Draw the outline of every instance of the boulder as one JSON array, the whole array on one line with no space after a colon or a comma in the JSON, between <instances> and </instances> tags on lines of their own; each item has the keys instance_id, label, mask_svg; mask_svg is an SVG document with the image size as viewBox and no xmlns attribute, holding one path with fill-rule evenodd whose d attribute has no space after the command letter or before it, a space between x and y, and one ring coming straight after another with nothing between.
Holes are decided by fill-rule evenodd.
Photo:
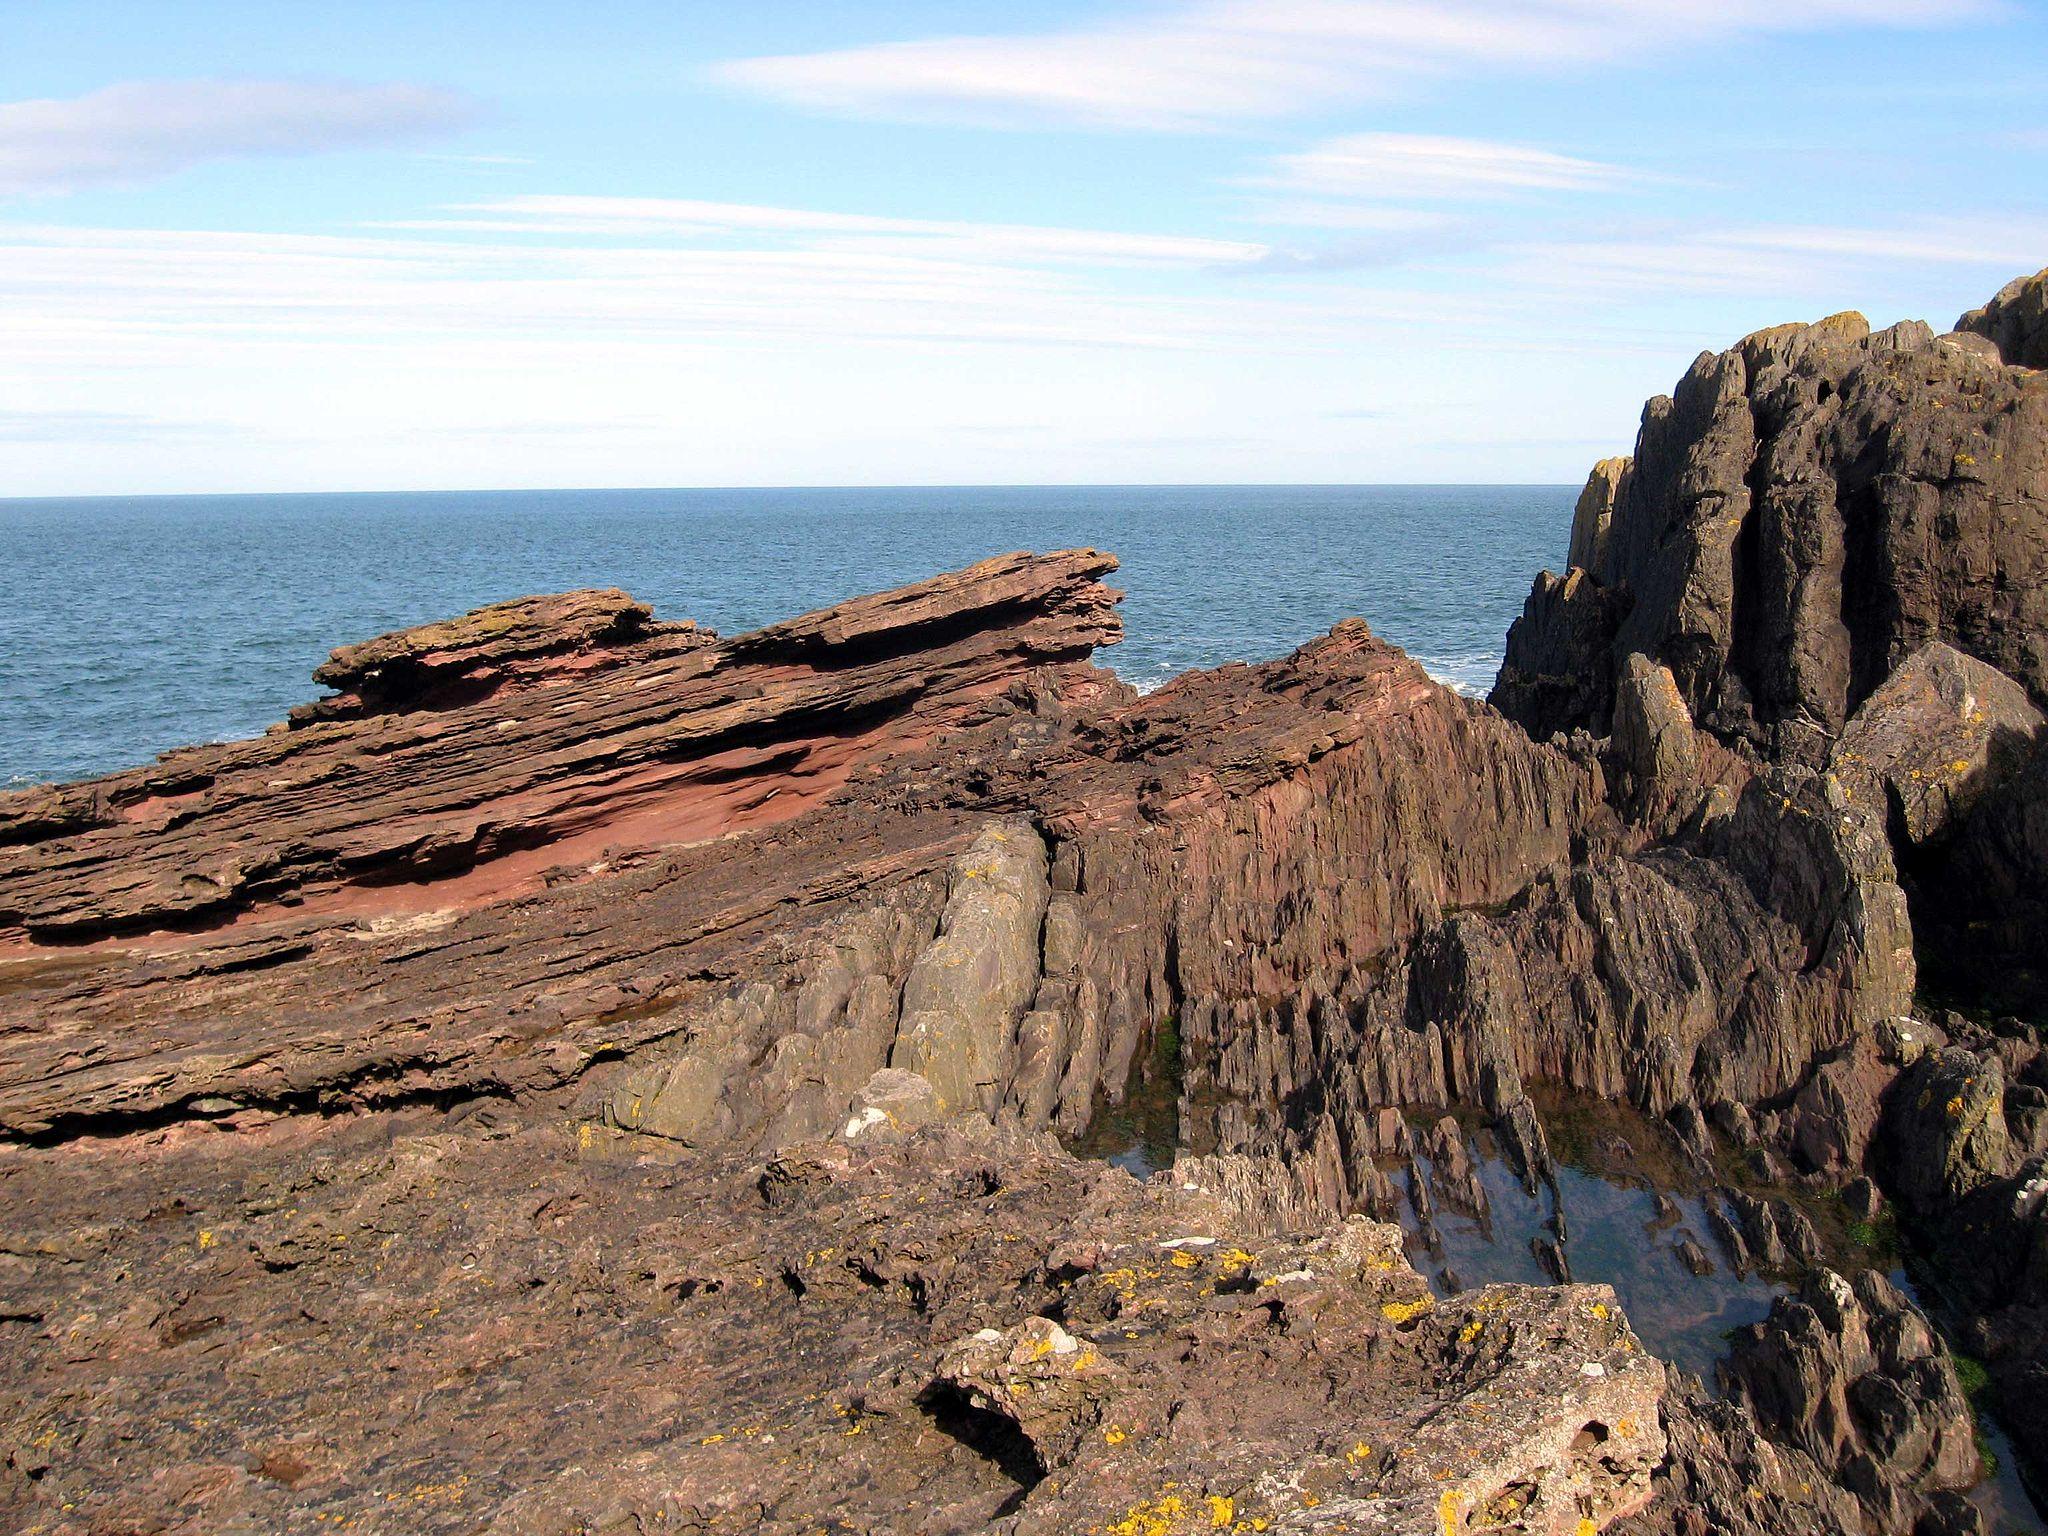
<instances>
[{"instance_id":1,"label":"boulder","mask_svg":"<svg viewBox=\"0 0 2048 1536\"><path fill-rule=\"evenodd\" d=\"M2009 780L2027 762L2048 719L2020 685L1991 666L1942 642L1933 642L1904 660L1855 712L1832 751L1830 767L1855 797L1887 809L1894 836L1917 849L1950 834L1986 792Z\"/></svg>"},{"instance_id":2,"label":"boulder","mask_svg":"<svg viewBox=\"0 0 2048 1536\"><path fill-rule=\"evenodd\" d=\"M2016 1147L2004 1112L2006 1077L1997 1055L1952 1045L1922 1058L1901 1077L1887 1103L1886 1146L1892 1193L1911 1210L1922 1215L1938 1215L1989 1182L2014 1173L2025 1149Z\"/></svg>"},{"instance_id":3,"label":"boulder","mask_svg":"<svg viewBox=\"0 0 2048 1536\"><path fill-rule=\"evenodd\" d=\"M1701 751L1689 712L1670 671L1638 653L1627 657L1618 679L1612 725L1611 750L1619 769L1616 788L1637 821L1670 831L1692 811L1701 793Z\"/></svg>"}]
</instances>

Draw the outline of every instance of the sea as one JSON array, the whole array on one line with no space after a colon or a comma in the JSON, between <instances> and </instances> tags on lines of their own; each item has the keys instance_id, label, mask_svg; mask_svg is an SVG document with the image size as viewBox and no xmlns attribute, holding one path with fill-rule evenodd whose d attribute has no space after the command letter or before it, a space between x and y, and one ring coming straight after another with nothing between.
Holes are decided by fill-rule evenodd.
<instances>
[{"instance_id":1,"label":"sea","mask_svg":"<svg viewBox=\"0 0 2048 1536\"><path fill-rule=\"evenodd\" d=\"M1485 485L587 490L0 500L0 788L75 778L140 764L177 745L253 736L320 691L309 675L333 647L529 593L615 585L650 603L660 619L688 618L730 634L1012 550L1095 546L1120 556L1126 640L1099 658L1145 689L1186 669L1281 656L1346 617L1361 616L1445 683L1483 694L1536 571L1562 566L1576 487Z\"/></svg>"}]
</instances>

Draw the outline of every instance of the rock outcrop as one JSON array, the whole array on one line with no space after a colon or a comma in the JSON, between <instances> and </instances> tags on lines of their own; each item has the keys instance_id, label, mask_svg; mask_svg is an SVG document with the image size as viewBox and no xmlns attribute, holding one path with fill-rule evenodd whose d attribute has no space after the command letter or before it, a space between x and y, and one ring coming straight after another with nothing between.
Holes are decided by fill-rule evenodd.
<instances>
[{"instance_id":1,"label":"rock outcrop","mask_svg":"<svg viewBox=\"0 0 2048 1536\"><path fill-rule=\"evenodd\" d=\"M1691 848L1803 913L1808 962L1833 952L1852 981L1844 1028L1803 1033L1782 1014L1745 1038L1776 1043L1810 1066L1796 1092L1709 1105L1719 1131L1817 1181L1875 1172L1896 1201L1955 1324L1991 1362L1995 1395L2037 1465L2048 1445L2036 1403L2048 1360L2034 1340L2048 1294L2035 1259L2048 1072L2037 1025L2048 994L2039 959L2048 944L2048 396L2043 380L2043 276L2018 280L1944 336L1911 321L1874 334L1858 315L1764 331L1695 364L1672 397L1649 403L1633 459L1599 465L1575 516L1566 576L1541 575L1510 640L1492 701L1538 736L1587 743L1606 762L1618 809L1664 851ZM1898 1472L1909 1457L1888 1409L1883 1447L1807 1446L1818 1461L1854 1481L1869 1520L1892 1529L1912 1517L1949 1529L1955 1506L1896 1497L1869 1468ZM1798 1394L1752 1393L1754 1414L1780 1442L1814 1431L1814 1369ZM1745 1345L1745 1370L1782 1355L1818 1303L1810 1296ZM1934 997L1977 1009L1975 1019L1933 1005ZM1877 1184L1864 1181L1863 1209L1879 1209ZM1965 1475L1960 1452L1941 1482Z\"/></svg>"},{"instance_id":2,"label":"rock outcrop","mask_svg":"<svg viewBox=\"0 0 2048 1536\"><path fill-rule=\"evenodd\" d=\"M1739 1332L1725 1373L1735 1399L1748 1407L1766 1434L1807 1454L1831 1483L1854 1493L1877 1529L1908 1530L1948 1509L1940 1494L1968 1487L1981 1476L1974 1418L1953 1365L1922 1314L1881 1275L1866 1271L1852 1284L1831 1270L1814 1270L1796 1294L1780 1299L1768 1320Z\"/></svg>"},{"instance_id":3,"label":"rock outcrop","mask_svg":"<svg viewBox=\"0 0 2048 1536\"><path fill-rule=\"evenodd\" d=\"M1958 320L1955 331L1983 336L1992 343L2005 364L2034 369L2048 368L2048 269L2029 277L2016 278L1986 305L1968 312Z\"/></svg>"},{"instance_id":4,"label":"rock outcrop","mask_svg":"<svg viewBox=\"0 0 2048 1536\"><path fill-rule=\"evenodd\" d=\"M1702 354L1673 394L1646 407L1636 452L1618 477L1604 540L1579 580L1540 580L1512 633L1493 702L1540 736L1581 726L1605 735L1622 666L1636 652L1668 667L1697 722L1725 738L1744 740L1773 756L1816 763L1848 717L1914 650L1940 640L2010 675L2040 704L2048 695L2048 379L1911 321L1874 334L1859 315L1839 315L1815 324L1760 331L1724 354ZM2006 334L2023 307L2023 288L1982 323Z\"/></svg>"},{"instance_id":5,"label":"rock outcrop","mask_svg":"<svg viewBox=\"0 0 2048 1536\"><path fill-rule=\"evenodd\" d=\"M1066 1157L1055 1144L978 1122L814 1144L775 1160L636 1157L631 1143L489 1109L454 1123L428 1112L192 1133L150 1145L143 1178L130 1148L99 1144L10 1177L1 1519L21 1531L498 1530L522 1536L600 1530L1429 1531L1484 1511L1501 1531L1567 1533L1641 1507L1663 1454L1662 1368L1641 1350L1605 1288L1494 1288L1438 1305L1401 1256L1399 1231L1354 1220L1285 1241L1248 1234L1215 1197Z\"/></svg>"},{"instance_id":6,"label":"rock outcrop","mask_svg":"<svg viewBox=\"0 0 2048 1536\"><path fill-rule=\"evenodd\" d=\"M1712 1203L1657 1218L1684 1267L1798 1278L1840 1249L1809 1211L1833 1190L1866 1222L1892 1205L1934 1257L1972 1255L1941 1292L2009 1398L2047 1373L2047 1060L2031 1024L1930 1015L1924 990L1996 954L2023 979L2048 897L2048 411L2022 284L1950 337L1847 317L1757 334L1650 406L1634 458L1599 465L1574 516L1567 575L1539 577L1489 705L1459 698L1354 619L1278 661L1188 674L1142 698L1092 661L1120 632L1104 553L1014 555L733 638L663 621L618 591L525 599L339 650L317 676L336 690L260 740L189 749L125 774L0 797L0 1339L0 1514L39 1532L319 1529L358 1521L412 1530L1594 1531L1970 1531L1970 1410L1937 1332L1883 1279L1814 1274L1738 1342L1721 1399L1652 1361L1579 1260L1545 1123L1566 1097L1624 1106ZM1490 1219L1476 1125L1551 1214L1524 1251L1560 1284L1433 1295L1386 1220ZM1178 1158L1147 1182L1062 1152L1140 1089L1173 1102Z\"/></svg>"},{"instance_id":7,"label":"rock outcrop","mask_svg":"<svg viewBox=\"0 0 2048 1536\"><path fill-rule=\"evenodd\" d=\"M192 750L112 779L10 796L0 1042L0 1174L13 1196L3 1313L22 1344L5 1398L6 1509L28 1528L253 1528L404 1513L408 1529L572 1530L624 1520L794 1530L828 1514L879 1530L922 1508L948 1528L1409 1529L1480 1512L1504 1530L1575 1531L1641 1507L1661 1458L1661 1375L1602 1291L1490 1292L1434 1307L1390 1228L1340 1227L1341 1206L1301 1198L1278 1239L1243 1193L1264 1179L1221 1157L1147 1188L1029 1136L1034 1127L1082 1128L1171 1021L1206 1043L1284 988L1336 989L1454 911L1504 901L1605 816L1598 772L1440 687L1356 622L1272 666L1191 676L1141 700L1086 659L1116 629L1105 555L1007 559L733 640L653 622L607 595L522 604L341 653L348 694L261 741ZM256 1372L264 1406L230 1415L217 1404Z\"/></svg>"}]
</instances>

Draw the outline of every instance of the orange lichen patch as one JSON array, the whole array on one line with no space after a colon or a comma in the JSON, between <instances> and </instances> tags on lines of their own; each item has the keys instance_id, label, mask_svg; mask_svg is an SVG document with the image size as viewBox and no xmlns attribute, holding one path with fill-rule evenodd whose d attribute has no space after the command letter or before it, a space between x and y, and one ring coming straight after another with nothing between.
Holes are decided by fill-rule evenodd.
<instances>
[{"instance_id":1,"label":"orange lichen patch","mask_svg":"<svg viewBox=\"0 0 2048 1536\"><path fill-rule=\"evenodd\" d=\"M1157 1499L1133 1505L1124 1516L1107 1527L1102 1536L1172 1536L1188 1512L1186 1501L1176 1494L1168 1493Z\"/></svg>"}]
</instances>

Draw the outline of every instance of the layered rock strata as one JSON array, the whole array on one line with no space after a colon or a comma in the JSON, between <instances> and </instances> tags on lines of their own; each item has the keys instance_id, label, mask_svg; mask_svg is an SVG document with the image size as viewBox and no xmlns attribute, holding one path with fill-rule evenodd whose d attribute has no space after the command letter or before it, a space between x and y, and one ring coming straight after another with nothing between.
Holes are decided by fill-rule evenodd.
<instances>
[{"instance_id":1,"label":"layered rock strata","mask_svg":"<svg viewBox=\"0 0 2048 1536\"><path fill-rule=\"evenodd\" d=\"M2048 1073L2031 1025L1928 1016L1921 981L2034 945L2043 856L2043 411L2023 284L1951 336L1842 318L1753 336L1649 408L1635 458L1600 466L1575 514L1568 575L1539 579L1489 707L1459 698L1353 620L1278 662L1189 674L1142 698L1091 662L1119 633L1105 554L1016 555L734 638L664 622L616 591L527 599L342 649L319 675L337 690L261 740L175 752L147 769L0 798L0 1181L16 1214L0 1257L2 1508L28 1530L309 1530L380 1517L409 1529L1309 1530L1968 1531L1965 1408L1938 1335L1882 1281L1815 1278L1739 1346L1723 1401L1647 1362L1608 1295L1570 1286L1432 1298L1378 1218L1486 1208L1464 1125L1476 1117L1554 1213L1537 1255L1561 1282L1575 1255L1545 1126L1560 1093L1629 1105L1700 1182L1734 1179L1685 1262L1795 1275L1829 1254L1810 1202L1843 1189L1869 1220L1892 1200L1938 1256L1984 1245L1946 1294L2012 1401L2039 1371ZM1145 1186L1057 1148L1163 1071L1185 1155Z\"/></svg>"}]
</instances>

